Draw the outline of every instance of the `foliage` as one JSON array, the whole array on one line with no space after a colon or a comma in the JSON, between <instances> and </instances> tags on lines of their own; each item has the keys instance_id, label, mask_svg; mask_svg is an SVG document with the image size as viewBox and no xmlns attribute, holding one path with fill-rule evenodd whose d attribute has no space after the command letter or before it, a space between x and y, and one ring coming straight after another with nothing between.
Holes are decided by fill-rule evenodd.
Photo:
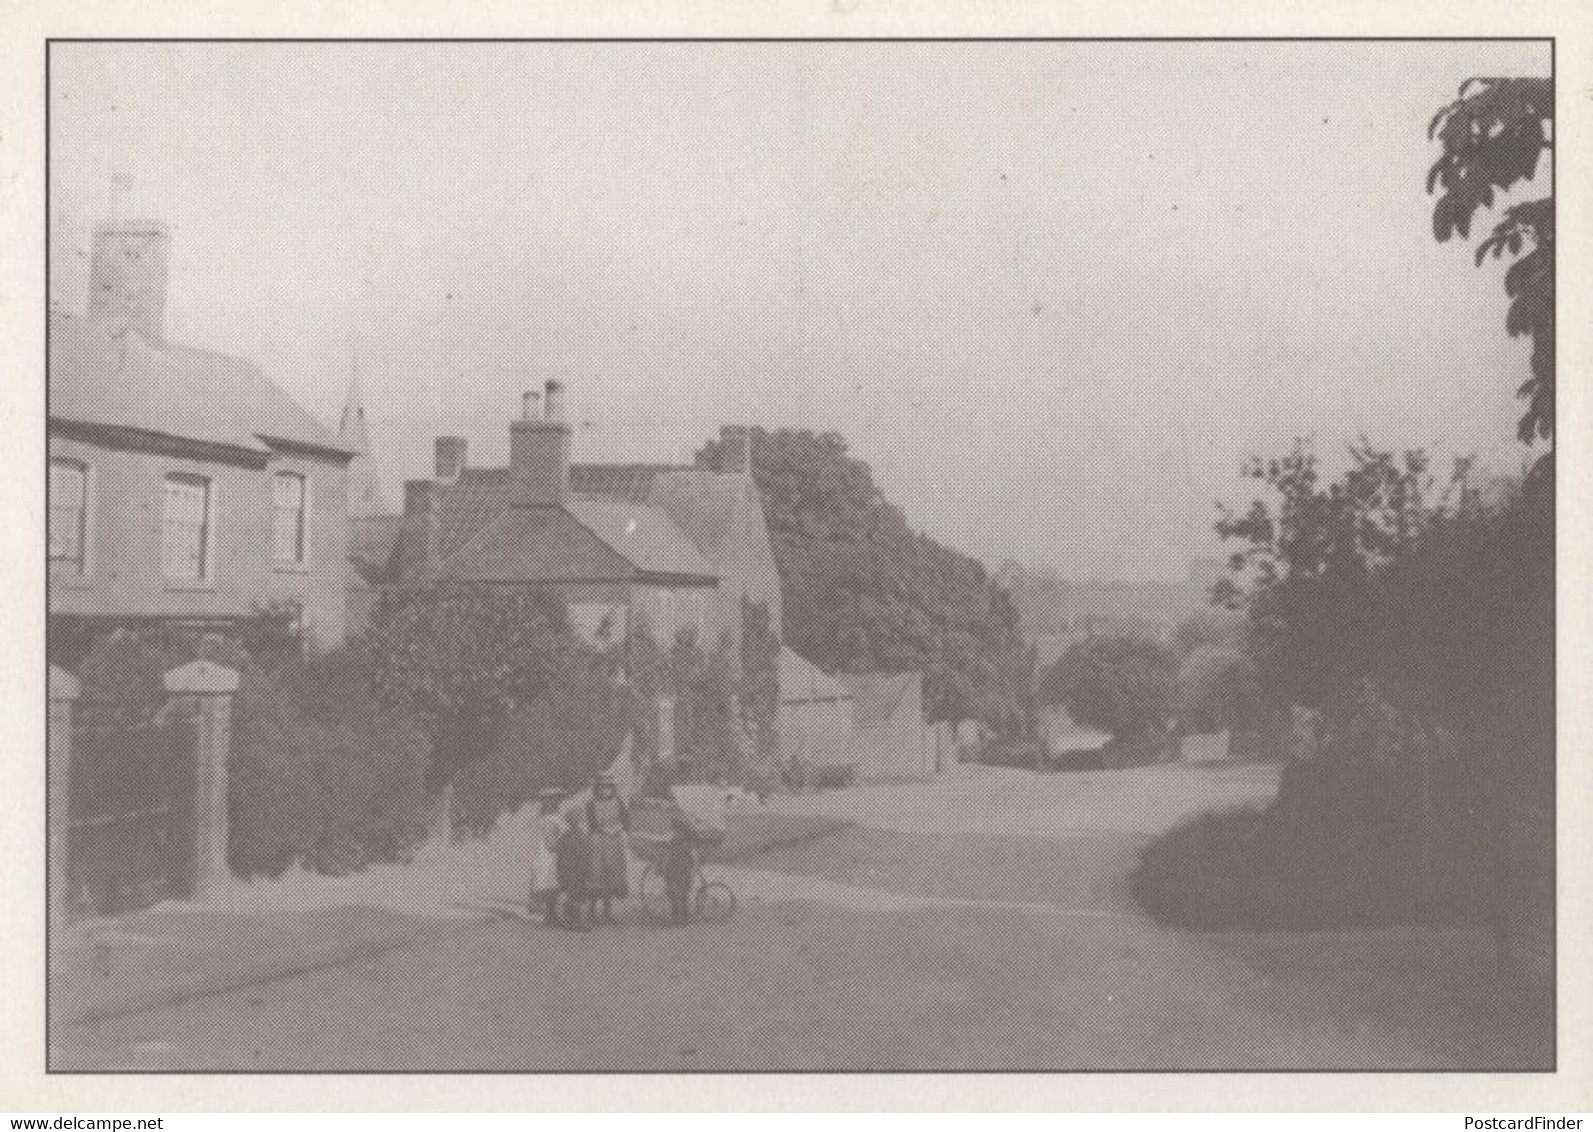
<instances>
[{"instance_id":1,"label":"foliage","mask_svg":"<svg viewBox=\"0 0 1593 1132\"><path fill-rule=\"evenodd\" d=\"M1253 659L1238 649L1216 645L1206 645L1195 649L1184 658L1178 674L1174 711L1185 731L1202 732L1255 727L1263 719L1264 708L1257 667Z\"/></svg>"},{"instance_id":2,"label":"foliage","mask_svg":"<svg viewBox=\"0 0 1593 1132\"><path fill-rule=\"evenodd\" d=\"M370 655L357 645L321 655L309 655L288 662L269 675L251 669L242 682L234 713L234 736L229 768L230 818L229 862L236 873L276 875L297 861L321 872L341 873L374 861L402 861L423 836L429 808L422 785L430 743L415 719L399 709L379 704L373 695L374 668Z\"/></svg>"},{"instance_id":3,"label":"foliage","mask_svg":"<svg viewBox=\"0 0 1593 1132\"><path fill-rule=\"evenodd\" d=\"M977 718L1008 734L1028 727L1022 693L1026 655L1016 610L1004 589L994 583L980 563L910 529L901 511L882 497L866 463L848 455L845 440L832 433L752 429L752 463L784 588L784 642L826 671L923 671L926 679L926 711L932 720ZM717 468L726 440L713 440L697 455L700 464Z\"/></svg>"},{"instance_id":4,"label":"foliage","mask_svg":"<svg viewBox=\"0 0 1593 1132\"><path fill-rule=\"evenodd\" d=\"M849 764L837 764L817 766L811 769L807 783L813 790L841 789L853 785L856 780L856 766Z\"/></svg>"},{"instance_id":5,"label":"foliage","mask_svg":"<svg viewBox=\"0 0 1593 1132\"><path fill-rule=\"evenodd\" d=\"M780 639L766 604L743 598L742 619L737 695L746 728L752 743L754 764L766 772L778 764L779 661Z\"/></svg>"},{"instance_id":6,"label":"foliage","mask_svg":"<svg viewBox=\"0 0 1593 1132\"><path fill-rule=\"evenodd\" d=\"M1461 85L1457 99L1440 109L1429 126L1429 138L1439 141L1443 150L1427 175L1428 194L1440 191L1433 213L1434 236L1443 243L1456 234L1468 239L1474 215L1520 183L1534 179L1544 152L1553 149L1553 84L1546 78L1473 78ZM1518 428L1522 441L1552 437L1554 420L1555 354L1554 202L1552 196L1511 204L1476 251L1479 266L1487 257L1515 259L1504 277L1510 304L1505 327L1511 336L1528 335L1533 341L1531 376L1518 390L1528 406Z\"/></svg>"},{"instance_id":7,"label":"foliage","mask_svg":"<svg viewBox=\"0 0 1593 1132\"><path fill-rule=\"evenodd\" d=\"M324 654L290 656L266 671L235 641L171 627L115 632L94 644L78 669L85 691L79 702L78 726L115 729L150 720L171 700L164 686L164 672L196 658L213 660L239 671L240 687L233 705L233 727L229 758L229 862L237 873L276 875L297 861L322 871L344 871L368 861L402 859L423 829L424 798L420 783L428 746L423 732L401 712L378 707L373 695L371 658L357 645Z\"/></svg>"},{"instance_id":8,"label":"foliage","mask_svg":"<svg viewBox=\"0 0 1593 1132\"><path fill-rule=\"evenodd\" d=\"M500 589L448 583L384 596L375 613L365 644L375 661L375 693L385 703L403 706L417 715L432 741L425 782L428 793L440 795L463 769L480 761L496 746L514 709L530 704L543 694L560 666L578 663L585 646L567 630L563 609L552 596L516 588Z\"/></svg>"},{"instance_id":9,"label":"foliage","mask_svg":"<svg viewBox=\"0 0 1593 1132\"><path fill-rule=\"evenodd\" d=\"M1264 689L1274 701L1299 704L1331 712L1351 697L1355 681L1372 670L1381 624L1380 575L1393 563L1408 559L1422 539L1449 515L1462 494L1471 463L1459 459L1441 485L1425 452L1416 449L1397 456L1362 441L1350 447L1351 466L1339 481L1324 483L1317 457L1305 440L1297 440L1288 454L1271 460L1251 459L1243 474L1264 484L1276 498L1271 502L1259 499L1242 515L1224 508L1215 529L1222 538L1243 544L1229 559L1235 577L1218 584L1216 597L1231 607L1247 609Z\"/></svg>"},{"instance_id":10,"label":"foliage","mask_svg":"<svg viewBox=\"0 0 1593 1132\"><path fill-rule=\"evenodd\" d=\"M1432 848L1437 867L1433 892L1423 898L1417 886L1416 774L1410 765L1324 760L1286 767L1276 800L1264 809L1244 807L1200 815L1174 828L1145 849L1129 883L1139 904L1163 922L1201 929L1250 928L1299 930L1356 924L1386 924L1421 917L1480 921L1490 914L1499 895L1499 876L1486 839L1478 836L1490 812L1485 782L1467 773L1463 761L1443 762L1435 787L1438 822Z\"/></svg>"},{"instance_id":11,"label":"foliage","mask_svg":"<svg viewBox=\"0 0 1593 1132\"><path fill-rule=\"evenodd\" d=\"M512 703L495 740L478 759L460 769L453 801L455 828L471 836L484 837L501 815L517 812L545 788L553 785L571 792L589 783L594 775L609 768L622 751L633 720L633 690L615 679L616 657L588 650L571 648L549 675L542 692L532 700Z\"/></svg>"},{"instance_id":12,"label":"foliage","mask_svg":"<svg viewBox=\"0 0 1593 1132\"><path fill-rule=\"evenodd\" d=\"M1137 738L1150 732L1165 720L1170 709L1178 668L1175 656L1167 646L1147 638L1128 636L1095 637L1074 643L1043 676L1040 688L1041 701L1063 705L1078 724L1107 731L1124 738Z\"/></svg>"}]
</instances>

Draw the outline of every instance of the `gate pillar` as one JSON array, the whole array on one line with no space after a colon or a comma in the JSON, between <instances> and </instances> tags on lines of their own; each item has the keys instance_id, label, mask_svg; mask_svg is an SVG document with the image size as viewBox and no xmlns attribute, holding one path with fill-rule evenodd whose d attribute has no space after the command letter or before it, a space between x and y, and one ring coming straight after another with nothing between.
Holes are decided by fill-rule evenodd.
<instances>
[{"instance_id":1,"label":"gate pillar","mask_svg":"<svg viewBox=\"0 0 1593 1132\"><path fill-rule=\"evenodd\" d=\"M194 815L194 897L200 899L216 895L229 885L230 873L227 861L228 837L228 787L227 768L232 726L232 704L239 682L238 672L208 660L196 660L165 673L166 690L174 696L194 696L198 702Z\"/></svg>"}]
</instances>

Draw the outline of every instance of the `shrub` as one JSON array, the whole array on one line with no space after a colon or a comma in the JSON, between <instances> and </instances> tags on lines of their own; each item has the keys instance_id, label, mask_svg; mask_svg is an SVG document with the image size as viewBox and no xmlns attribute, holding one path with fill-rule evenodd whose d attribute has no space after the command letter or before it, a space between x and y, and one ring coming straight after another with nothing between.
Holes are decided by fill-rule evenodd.
<instances>
[{"instance_id":1,"label":"shrub","mask_svg":"<svg viewBox=\"0 0 1593 1132\"><path fill-rule=\"evenodd\" d=\"M817 790L847 788L856 782L856 766L849 764L836 764L812 767L808 777L808 785Z\"/></svg>"},{"instance_id":2,"label":"shrub","mask_svg":"<svg viewBox=\"0 0 1593 1132\"><path fill-rule=\"evenodd\" d=\"M374 701L369 662L355 649L293 660L272 676L253 674L239 687L229 771L230 815L229 863L239 875L277 875L298 860L320 872L342 873L374 861L402 861L424 836L428 809L423 784L429 742L413 718Z\"/></svg>"},{"instance_id":3,"label":"shrub","mask_svg":"<svg viewBox=\"0 0 1593 1132\"><path fill-rule=\"evenodd\" d=\"M421 780L427 748L425 736L403 714L379 707L372 694L369 658L358 646L326 654L279 658L275 668L265 672L238 642L178 629L160 628L112 634L91 647L78 670L84 686L80 719L84 726L124 727L152 718L168 700L163 673L194 658L211 659L238 670L241 684L233 706L233 729L229 760L229 863L239 875L277 875L297 861L324 872L345 872L368 861L403 859L424 829Z\"/></svg>"}]
</instances>

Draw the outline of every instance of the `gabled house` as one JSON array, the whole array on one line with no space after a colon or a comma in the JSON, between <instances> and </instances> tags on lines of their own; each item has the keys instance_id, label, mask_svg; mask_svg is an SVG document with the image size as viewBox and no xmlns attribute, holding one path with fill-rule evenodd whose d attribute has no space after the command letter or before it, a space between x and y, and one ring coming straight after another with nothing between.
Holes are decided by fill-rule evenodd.
<instances>
[{"instance_id":1,"label":"gabled house","mask_svg":"<svg viewBox=\"0 0 1593 1132\"><path fill-rule=\"evenodd\" d=\"M454 582L493 586L537 586L555 592L568 608L574 626L596 644L615 643L643 624L662 645L672 642L680 631L689 630L705 643L717 640L717 572L663 511L646 503L573 491L570 470L571 428L564 418L563 391L557 381L547 382L539 415L534 394L526 395L520 418L510 422L510 459L505 467L471 467L464 438L442 437L436 440L433 478L406 483L403 517L395 526L367 518L360 526L355 548L364 581L370 585Z\"/></svg>"},{"instance_id":2,"label":"gabled house","mask_svg":"<svg viewBox=\"0 0 1593 1132\"><path fill-rule=\"evenodd\" d=\"M73 664L95 638L116 628L173 622L230 633L265 615L296 618L309 644L329 648L343 639L347 558L347 469L351 455L326 428L252 364L237 357L167 342L163 328L169 233L156 222L119 222L96 230L86 316L51 310L49 319L48 448L49 635L56 662Z\"/></svg>"}]
</instances>

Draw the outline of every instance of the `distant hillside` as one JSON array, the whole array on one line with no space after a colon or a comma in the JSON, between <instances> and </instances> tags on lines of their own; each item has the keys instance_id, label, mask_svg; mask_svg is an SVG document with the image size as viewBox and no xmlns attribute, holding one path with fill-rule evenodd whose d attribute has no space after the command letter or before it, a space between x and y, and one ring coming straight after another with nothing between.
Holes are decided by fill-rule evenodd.
<instances>
[{"instance_id":1,"label":"distant hillside","mask_svg":"<svg viewBox=\"0 0 1593 1132\"><path fill-rule=\"evenodd\" d=\"M834 433L752 431L752 469L761 492L784 589L784 642L820 667L833 672L922 671L926 679L926 709L934 719L979 718L1001 731L1016 730L1029 715L1033 668L1015 608L981 563L910 529L900 509L883 498L866 463L849 456L845 440ZM696 458L704 466L719 467L732 456L724 439L709 442Z\"/></svg>"}]
</instances>

